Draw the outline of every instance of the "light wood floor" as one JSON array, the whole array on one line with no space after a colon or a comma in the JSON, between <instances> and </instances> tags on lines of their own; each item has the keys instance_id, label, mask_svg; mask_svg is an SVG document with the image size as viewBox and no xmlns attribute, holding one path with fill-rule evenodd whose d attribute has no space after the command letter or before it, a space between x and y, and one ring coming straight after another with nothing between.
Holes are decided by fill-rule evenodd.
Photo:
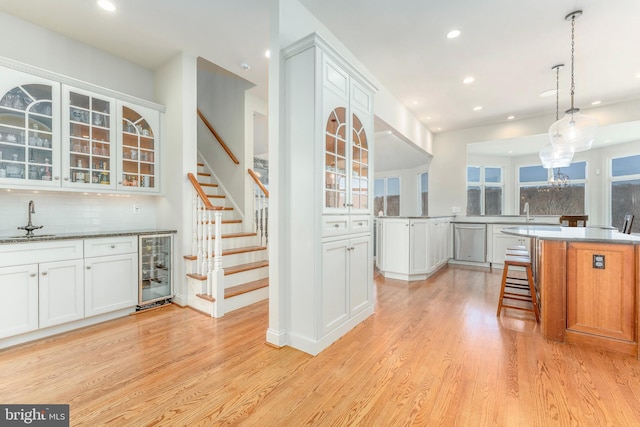
<instances>
[{"instance_id":1,"label":"light wood floor","mask_svg":"<svg viewBox=\"0 0 640 427\"><path fill-rule=\"evenodd\" d=\"M268 305L263 302L214 320L191 310L171 306L0 352L0 403L70 403L73 426L203 426L226 425L270 426L406 426L640 426L640 362L634 358L605 351L545 341L528 313L506 313L499 319L495 313L501 271L449 266L429 280L409 283L377 277L377 307L374 315L315 358L290 348L275 349L265 344Z\"/></svg>"}]
</instances>

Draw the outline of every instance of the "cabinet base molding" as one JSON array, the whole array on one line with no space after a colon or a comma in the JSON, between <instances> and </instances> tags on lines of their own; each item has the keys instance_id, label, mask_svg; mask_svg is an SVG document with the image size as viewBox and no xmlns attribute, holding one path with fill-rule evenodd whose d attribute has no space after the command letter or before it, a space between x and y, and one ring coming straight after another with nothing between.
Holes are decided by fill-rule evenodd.
<instances>
[{"instance_id":1,"label":"cabinet base molding","mask_svg":"<svg viewBox=\"0 0 640 427\"><path fill-rule=\"evenodd\" d=\"M372 304L361 312L355 315L322 337L318 341L308 337L289 332L287 335L288 338L287 343L288 345L311 355L315 356L332 344L345 334L374 313L374 305Z\"/></svg>"},{"instance_id":2,"label":"cabinet base molding","mask_svg":"<svg viewBox=\"0 0 640 427\"><path fill-rule=\"evenodd\" d=\"M638 356L638 344L635 342L620 340L604 337L568 330L566 329L565 342L573 344L587 345L606 349L636 357Z\"/></svg>"},{"instance_id":3,"label":"cabinet base molding","mask_svg":"<svg viewBox=\"0 0 640 427\"><path fill-rule=\"evenodd\" d=\"M0 349L2 349L48 337L104 322L129 315L135 311L135 306L124 309L71 322L42 329L6 338L0 340Z\"/></svg>"}]
</instances>

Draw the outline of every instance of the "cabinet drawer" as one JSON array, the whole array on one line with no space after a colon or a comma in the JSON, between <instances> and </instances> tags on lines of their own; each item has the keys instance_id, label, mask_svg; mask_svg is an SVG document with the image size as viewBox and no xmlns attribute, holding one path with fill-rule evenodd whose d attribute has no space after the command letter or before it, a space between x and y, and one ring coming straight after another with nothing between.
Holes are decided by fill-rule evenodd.
<instances>
[{"instance_id":1,"label":"cabinet drawer","mask_svg":"<svg viewBox=\"0 0 640 427\"><path fill-rule=\"evenodd\" d=\"M358 233L371 232L371 223L372 225L371 219L368 215L364 217L352 217L350 221L350 233Z\"/></svg>"},{"instance_id":2,"label":"cabinet drawer","mask_svg":"<svg viewBox=\"0 0 640 427\"><path fill-rule=\"evenodd\" d=\"M84 241L84 251L85 257L89 257L134 253L138 251L138 240L136 236L127 236L123 237L100 238L96 239L88 239Z\"/></svg>"},{"instance_id":3,"label":"cabinet drawer","mask_svg":"<svg viewBox=\"0 0 640 427\"><path fill-rule=\"evenodd\" d=\"M325 216L323 219L323 236L328 236L344 234L348 233L349 229L349 217L345 216Z\"/></svg>"},{"instance_id":4,"label":"cabinet drawer","mask_svg":"<svg viewBox=\"0 0 640 427\"><path fill-rule=\"evenodd\" d=\"M83 259L83 247L82 240L61 240L45 242L23 243L0 245L0 267L14 266L18 265L79 259Z\"/></svg>"}]
</instances>

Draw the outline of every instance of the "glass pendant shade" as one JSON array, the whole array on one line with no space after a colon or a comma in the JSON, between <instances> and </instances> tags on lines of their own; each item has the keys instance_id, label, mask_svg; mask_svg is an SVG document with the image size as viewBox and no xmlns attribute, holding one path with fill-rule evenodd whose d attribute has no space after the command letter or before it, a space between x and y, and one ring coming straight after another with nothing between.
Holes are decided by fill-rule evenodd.
<instances>
[{"instance_id":1,"label":"glass pendant shade","mask_svg":"<svg viewBox=\"0 0 640 427\"><path fill-rule=\"evenodd\" d=\"M565 149L564 147L559 149L555 147L550 143L549 143L540 150L539 155L541 162L544 168L548 169L552 168L553 169L563 167L569 167L573 158L574 151Z\"/></svg>"},{"instance_id":2,"label":"glass pendant shade","mask_svg":"<svg viewBox=\"0 0 640 427\"><path fill-rule=\"evenodd\" d=\"M549 129L549 133L553 146L563 151L572 151L576 152L585 151L591 149L595 136L598 124L596 119L581 114L577 108L572 110L568 110L565 116L551 125Z\"/></svg>"}]
</instances>

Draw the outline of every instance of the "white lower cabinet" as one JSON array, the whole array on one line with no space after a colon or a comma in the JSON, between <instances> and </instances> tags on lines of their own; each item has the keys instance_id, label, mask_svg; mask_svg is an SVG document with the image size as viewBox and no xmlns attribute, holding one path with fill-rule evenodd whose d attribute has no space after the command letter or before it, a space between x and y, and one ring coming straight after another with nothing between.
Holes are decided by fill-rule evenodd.
<instances>
[{"instance_id":1,"label":"white lower cabinet","mask_svg":"<svg viewBox=\"0 0 640 427\"><path fill-rule=\"evenodd\" d=\"M138 257L137 236L118 237L10 244L0 245L0 340L0 348L82 326L120 316L128 312L133 312L137 303Z\"/></svg>"},{"instance_id":2,"label":"white lower cabinet","mask_svg":"<svg viewBox=\"0 0 640 427\"><path fill-rule=\"evenodd\" d=\"M330 332L367 307L371 305L372 299L372 293L371 284L373 280L373 268L370 254L372 250L370 236L339 240L323 243L322 309L322 322L323 334Z\"/></svg>"},{"instance_id":3,"label":"white lower cabinet","mask_svg":"<svg viewBox=\"0 0 640 427\"><path fill-rule=\"evenodd\" d=\"M506 250L508 247L522 245L529 249L530 239L507 234L500 232L504 228L509 228L514 226L512 225L507 225L501 226L493 225L492 240L492 252L491 263L504 264L504 259Z\"/></svg>"},{"instance_id":4,"label":"white lower cabinet","mask_svg":"<svg viewBox=\"0 0 640 427\"><path fill-rule=\"evenodd\" d=\"M377 220L380 224L378 231L381 259L376 263L382 274L386 277L403 280L422 280L443 265L447 263L450 257L451 224L449 219L410 218L378 218Z\"/></svg>"},{"instance_id":5,"label":"white lower cabinet","mask_svg":"<svg viewBox=\"0 0 640 427\"><path fill-rule=\"evenodd\" d=\"M39 264L39 327L43 328L78 320L84 318L84 285L82 268L83 264L83 259L76 259Z\"/></svg>"},{"instance_id":6,"label":"white lower cabinet","mask_svg":"<svg viewBox=\"0 0 640 427\"><path fill-rule=\"evenodd\" d=\"M0 338L4 338L10 336L32 331L38 328L38 264L30 264L26 265L4 267L0 268L0 293L3 297L0 300Z\"/></svg>"},{"instance_id":7,"label":"white lower cabinet","mask_svg":"<svg viewBox=\"0 0 640 427\"><path fill-rule=\"evenodd\" d=\"M84 308L86 316L92 316L137 305L137 288L136 283L138 274L137 253L124 254L89 258L84 259L85 273L85 289Z\"/></svg>"}]
</instances>

